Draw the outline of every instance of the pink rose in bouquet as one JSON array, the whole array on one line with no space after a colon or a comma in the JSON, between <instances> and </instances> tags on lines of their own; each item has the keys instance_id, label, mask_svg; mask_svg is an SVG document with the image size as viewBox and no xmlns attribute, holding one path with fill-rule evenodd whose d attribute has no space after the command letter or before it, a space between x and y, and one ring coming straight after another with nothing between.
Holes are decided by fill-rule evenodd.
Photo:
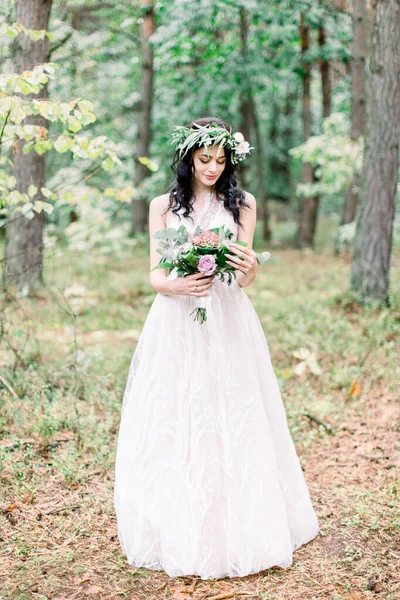
<instances>
[{"instance_id":1,"label":"pink rose in bouquet","mask_svg":"<svg viewBox=\"0 0 400 600\"><path fill-rule=\"evenodd\" d=\"M229 246L234 243L233 234L225 225L204 231L197 227L194 234L189 233L182 224L177 230L170 228L156 232L153 236L158 240L161 247L156 250L163 256L159 263L152 269L165 268L169 270L174 269L178 278L200 272L206 277L214 276L229 286L236 277L235 268L227 263L227 255L229 251ZM207 307L211 308L211 291L205 296L198 296L194 298L195 308L190 314L195 314L194 320L203 323L207 320ZM259 265L266 260L270 253L256 254ZM247 242L241 241L234 242L243 246L247 246ZM239 264L236 270L240 270Z\"/></svg>"},{"instance_id":2,"label":"pink rose in bouquet","mask_svg":"<svg viewBox=\"0 0 400 600\"><path fill-rule=\"evenodd\" d=\"M215 271L217 267L217 264L214 256L209 254L207 254L200 257L198 265L198 271L205 274L207 276L211 276Z\"/></svg>"}]
</instances>

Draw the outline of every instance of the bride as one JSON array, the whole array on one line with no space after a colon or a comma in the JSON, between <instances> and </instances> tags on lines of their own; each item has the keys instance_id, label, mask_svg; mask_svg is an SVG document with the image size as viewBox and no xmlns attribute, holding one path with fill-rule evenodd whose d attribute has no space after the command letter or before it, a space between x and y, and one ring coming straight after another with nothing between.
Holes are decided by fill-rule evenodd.
<instances>
[{"instance_id":1,"label":"bride","mask_svg":"<svg viewBox=\"0 0 400 600\"><path fill-rule=\"evenodd\" d=\"M319 527L288 425L278 383L271 362L268 345L256 312L243 288L252 283L257 273L257 261L252 247L256 218L256 202L254 196L236 186L235 171L238 163L249 155L250 147L239 132L232 134L230 127L219 118L202 118L192 122L188 127L176 127L171 140L176 149L173 165L176 180L170 193L155 197L149 205L150 270L160 261L153 233L166 228L178 228L181 223L192 233L198 226L203 230L224 225L234 233L234 240L247 241L248 247L231 244L229 262L237 271L231 286L212 276L205 277L199 273L182 278L161 269L150 272L151 285L158 293L149 311L130 365L122 406L115 467L114 499L120 543L129 565L164 571L170 576L197 575L204 579L243 576L276 566L286 569L293 563L293 551L317 536ZM190 315L201 298L207 301L207 321L199 325Z\"/></svg>"}]
</instances>

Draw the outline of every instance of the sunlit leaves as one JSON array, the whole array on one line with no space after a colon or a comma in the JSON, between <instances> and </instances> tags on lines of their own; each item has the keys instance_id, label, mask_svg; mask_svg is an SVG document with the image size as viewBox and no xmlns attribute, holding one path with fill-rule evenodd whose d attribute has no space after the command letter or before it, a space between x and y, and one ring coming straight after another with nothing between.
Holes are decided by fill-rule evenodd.
<instances>
[{"instance_id":1,"label":"sunlit leaves","mask_svg":"<svg viewBox=\"0 0 400 600\"><path fill-rule=\"evenodd\" d=\"M60 153L71 152L73 159L102 160L100 164L104 170L109 170L116 164L121 162L113 146L106 136L89 137L88 135L77 135L83 128L96 120L91 102L81 98L73 99L67 103L54 100L33 98L54 75L57 64L47 63L21 73L0 74L0 120L4 150L12 148L15 153L20 148L25 155L33 151L40 155L52 149ZM29 218L33 218L34 212L52 212L53 204L37 197L39 189L31 184L25 194L15 189L16 179L7 172L11 165L2 159L1 162L7 169L0 169L0 205L13 207ZM0 35L14 37L22 31L33 40L43 39L47 32L29 31L17 24L11 26L0 25ZM24 122L27 116L39 116L51 122L58 122L64 125L63 133L54 137L50 136L47 128L42 124ZM50 190L44 187L39 191L42 198L55 200L56 195ZM23 140L24 144L18 144L18 140Z\"/></svg>"},{"instance_id":2,"label":"sunlit leaves","mask_svg":"<svg viewBox=\"0 0 400 600\"><path fill-rule=\"evenodd\" d=\"M122 203L129 203L136 197L134 188L130 185L120 189L116 188L105 188L104 193L105 197L114 199Z\"/></svg>"},{"instance_id":3,"label":"sunlit leaves","mask_svg":"<svg viewBox=\"0 0 400 600\"><path fill-rule=\"evenodd\" d=\"M51 198L55 199L55 195L52 191L45 187L41 187L41 192L45 198Z\"/></svg>"},{"instance_id":4,"label":"sunlit leaves","mask_svg":"<svg viewBox=\"0 0 400 600\"><path fill-rule=\"evenodd\" d=\"M352 181L354 172L360 172L362 165L362 157L363 141L361 137L358 141L351 140L349 132L349 124L346 117L343 113L335 113L322 121L323 133L318 136L312 136L303 144L292 149L288 152L296 158L300 158L303 163L310 163L315 167L316 181L312 183L299 183L296 190L297 195L310 197L320 195L337 194L342 192Z\"/></svg>"},{"instance_id":5,"label":"sunlit leaves","mask_svg":"<svg viewBox=\"0 0 400 600\"><path fill-rule=\"evenodd\" d=\"M111 157L108 157L102 161L102 166L105 171L107 171L111 169L114 165L115 164Z\"/></svg>"},{"instance_id":6,"label":"sunlit leaves","mask_svg":"<svg viewBox=\"0 0 400 600\"><path fill-rule=\"evenodd\" d=\"M139 162L146 166L150 171L154 172L158 170L159 166L156 162L152 160L147 157L138 157Z\"/></svg>"},{"instance_id":7,"label":"sunlit leaves","mask_svg":"<svg viewBox=\"0 0 400 600\"><path fill-rule=\"evenodd\" d=\"M35 212L39 213L43 211L49 214L53 213L53 207L50 203L39 200L38 200L34 202L34 204L33 208Z\"/></svg>"},{"instance_id":8,"label":"sunlit leaves","mask_svg":"<svg viewBox=\"0 0 400 600\"><path fill-rule=\"evenodd\" d=\"M35 196L38 190L38 188L34 185L33 184L29 186L27 192L29 197L31 198Z\"/></svg>"},{"instance_id":9,"label":"sunlit leaves","mask_svg":"<svg viewBox=\"0 0 400 600\"><path fill-rule=\"evenodd\" d=\"M5 23L0 23L0 36L6 36L10 38L15 38L21 32L28 36L32 41L43 40L46 36L50 41L54 41L54 36L50 32L43 30L34 30L25 28L22 24L18 23L9 24Z\"/></svg>"},{"instance_id":10,"label":"sunlit leaves","mask_svg":"<svg viewBox=\"0 0 400 600\"><path fill-rule=\"evenodd\" d=\"M82 126L79 120L76 116L72 115L71 115L68 120L68 127L70 130L71 131L75 133L81 129L83 127Z\"/></svg>"},{"instance_id":11,"label":"sunlit leaves","mask_svg":"<svg viewBox=\"0 0 400 600\"><path fill-rule=\"evenodd\" d=\"M102 161L102 165L103 169L107 171L111 169L116 163L121 164L121 162L116 153L110 150L105 151L109 155Z\"/></svg>"},{"instance_id":12,"label":"sunlit leaves","mask_svg":"<svg viewBox=\"0 0 400 600\"><path fill-rule=\"evenodd\" d=\"M26 114L22 108L19 104L16 104L11 110L9 115L9 119L15 123L20 124L26 116Z\"/></svg>"},{"instance_id":13,"label":"sunlit leaves","mask_svg":"<svg viewBox=\"0 0 400 600\"><path fill-rule=\"evenodd\" d=\"M57 138L57 139L54 144L54 147L57 152L62 153L66 152L71 149L74 144L74 142L72 138L66 135L62 135Z\"/></svg>"},{"instance_id":14,"label":"sunlit leaves","mask_svg":"<svg viewBox=\"0 0 400 600\"><path fill-rule=\"evenodd\" d=\"M24 215L26 215L31 212L34 205L33 204L31 201L26 201L21 207L21 213ZM21 195L21 200L23 199L24 195Z\"/></svg>"},{"instance_id":15,"label":"sunlit leaves","mask_svg":"<svg viewBox=\"0 0 400 600\"><path fill-rule=\"evenodd\" d=\"M37 94L43 86L49 79L53 77L54 72L57 65L53 63L46 63L44 64L35 66L32 70L26 71L20 74L13 73L7 74L0 74L0 94L3 92L9 95L19 93L24 95L31 94Z\"/></svg>"}]
</instances>

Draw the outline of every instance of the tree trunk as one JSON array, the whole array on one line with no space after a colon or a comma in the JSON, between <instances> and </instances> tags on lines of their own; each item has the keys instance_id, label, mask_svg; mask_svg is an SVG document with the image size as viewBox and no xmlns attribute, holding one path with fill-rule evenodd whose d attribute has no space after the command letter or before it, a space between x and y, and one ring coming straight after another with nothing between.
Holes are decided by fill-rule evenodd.
<instances>
[{"instance_id":1,"label":"tree trunk","mask_svg":"<svg viewBox=\"0 0 400 600\"><path fill-rule=\"evenodd\" d=\"M319 69L321 78L322 98L322 116L325 120L331 113L331 91L330 62L324 57L326 42L326 31L324 27L320 25L318 32L318 43L320 52L319 63ZM314 198L314 212L311 216L313 242L314 244L314 238L316 227L318 214L318 210L320 202L320 197L319 195ZM315 174L315 169L313 166L313 181L317 183L318 179Z\"/></svg>"},{"instance_id":2,"label":"tree trunk","mask_svg":"<svg viewBox=\"0 0 400 600\"><path fill-rule=\"evenodd\" d=\"M351 72L351 139L355 141L364 134L365 108L365 63L367 50L366 45L366 21L367 17L366 0L353 0L353 12L352 16L353 30L352 49ZM360 177L356 175L346 192L341 224L346 224L351 222L355 219L356 215L359 194L357 190L360 185Z\"/></svg>"},{"instance_id":3,"label":"tree trunk","mask_svg":"<svg viewBox=\"0 0 400 600\"><path fill-rule=\"evenodd\" d=\"M358 217L352 260L351 287L364 301L375 300L389 304L389 276L399 159L400 113L400 5L398 0L379 0L376 4L374 14L370 69L368 86L366 130L363 167L361 205Z\"/></svg>"},{"instance_id":4,"label":"tree trunk","mask_svg":"<svg viewBox=\"0 0 400 600\"><path fill-rule=\"evenodd\" d=\"M260 219L262 223L262 236L264 241L271 239L270 221L270 217L264 185L264 174L263 143L254 99L252 96L252 108L256 147L256 164L258 188L258 201L260 209L259 211Z\"/></svg>"},{"instance_id":5,"label":"tree trunk","mask_svg":"<svg viewBox=\"0 0 400 600\"><path fill-rule=\"evenodd\" d=\"M281 166L281 183L287 191L285 201L288 203L293 196L295 188L292 178L290 157L288 152L293 146L294 131L293 130L294 114L296 109L298 98L298 85L294 86L289 83L286 93L286 97L282 112L283 120L283 124L281 132L281 138L286 160Z\"/></svg>"},{"instance_id":6,"label":"tree trunk","mask_svg":"<svg viewBox=\"0 0 400 600\"><path fill-rule=\"evenodd\" d=\"M314 244L314 238L319 201L319 197L304 197L301 204L300 211L299 225L295 241L296 245L300 247L312 247ZM302 78L303 86L303 130L304 142L311 136L311 100L310 95L311 73L311 64L307 61L303 61L303 74ZM304 14L301 12L300 21L300 28L301 50L303 56L309 49L309 26L305 24ZM312 183L314 179L313 174L313 168L310 162L303 164L303 175L302 179L304 183Z\"/></svg>"},{"instance_id":7,"label":"tree trunk","mask_svg":"<svg viewBox=\"0 0 400 600\"><path fill-rule=\"evenodd\" d=\"M13 211L8 219L6 228L5 269L3 275L3 282L13 284L21 291L28 293L38 285L43 283L42 267L43 255L43 231L44 217L43 213L34 213L34 218L30 220L19 212ZM45 200L40 191L45 182L45 155L38 155L33 149L27 155L22 152L24 142L20 140L15 146L14 167L14 174L17 180L16 189L22 193L26 193L29 186L34 184L39 190L33 200ZM24 33L20 33L15 41L14 60L14 69L17 74L49 61L49 43L47 38L37 41L32 41ZM15 0L16 22L23 24L26 28L44 30L48 29L52 0ZM32 116L25 119L24 124L46 125L46 121L41 116ZM47 98L47 87L45 86L34 98Z\"/></svg>"},{"instance_id":8,"label":"tree trunk","mask_svg":"<svg viewBox=\"0 0 400 600\"><path fill-rule=\"evenodd\" d=\"M135 164L134 184L136 188L140 187L143 182L150 174L150 170L137 159L140 157L148 157L151 138L154 78L153 55L153 49L148 40L155 31L154 4L154 0L142 0L142 5L145 11L141 28L141 53L142 57L141 70L141 85L139 110L137 116L137 137L136 150L137 158ZM132 223L131 234L133 235L146 231L148 226L148 205L146 196L143 194L141 197L133 201Z\"/></svg>"},{"instance_id":9,"label":"tree trunk","mask_svg":"<svg viewBox=\"0 0 400 600\"><path fill-rule=\"evenodd\" d=\"M256 140L255 149L258 196L257 200L260 211L259 213L263 223L263 231L269 231L268 224L268 211L266 204L264 189L263 172L262 144L257 119L255 102L253 97L251 83L250 79L247 75L248 51L249 13L244 7L240 7L240 30L243 83L241 91L241 101L240 108L241 122L240 129L245 139L251 143L251 139L252 131L254 130ZM249 165L244 160L239 166L239 175L241 187L248 188L248 171Z\"/></svg>"},{"instance_id":10,"label":"tree trunk","mask_svg":"<svg viewBox=\"0 0 400 600\"><path fill-rule=\"evenodd\" d=\"M323 118L327 118L331 113L331 91L330 68L330 64L328 60L324 57L325 46L326 42L326 32L325 27L321 26L318 32L318 41L321 55L319 61L319 67L321 76L322 90Z\"/></svg>"},{"instance_id":11,"label":"tree trunk","mask_svg":"<svg viewBox=\"0 0 400 600\"><path fill-rule=\"evenodd\" d=\"M249 22L248 11L242 7L240 9L240 28L241 50L241 64L243 77L242 81L241 100L239 109L241 118L240 130L246 140L250 142L252 127L254 126L253 119L253 110L252 101L251 84L246 72L247 70L247 63ZM239 164L238 172L241 186L248 187L248 172L249 166L248 162L244 161Z\"/></svg>"}]
</instances>

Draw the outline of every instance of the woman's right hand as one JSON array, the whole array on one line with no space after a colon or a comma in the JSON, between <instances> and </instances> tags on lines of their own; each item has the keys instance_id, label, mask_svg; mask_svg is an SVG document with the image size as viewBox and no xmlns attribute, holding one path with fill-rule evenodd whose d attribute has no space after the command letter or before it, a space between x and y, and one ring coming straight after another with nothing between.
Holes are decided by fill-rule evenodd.
<instances>
[{"instance_id":1,"label":"woman's right hand","mask_svg":"<svg viewBox=\"0 0 400 600\"><path fill-rule=\"evenodd\" d=\"M187 295L200 297L209 295L209 290L212 285L214 285L215 275L210 276L206 276L202 273L197 273L183 277L178 277L169 281L169 287L172 295Z\"/></svg>"}]
</instances>

